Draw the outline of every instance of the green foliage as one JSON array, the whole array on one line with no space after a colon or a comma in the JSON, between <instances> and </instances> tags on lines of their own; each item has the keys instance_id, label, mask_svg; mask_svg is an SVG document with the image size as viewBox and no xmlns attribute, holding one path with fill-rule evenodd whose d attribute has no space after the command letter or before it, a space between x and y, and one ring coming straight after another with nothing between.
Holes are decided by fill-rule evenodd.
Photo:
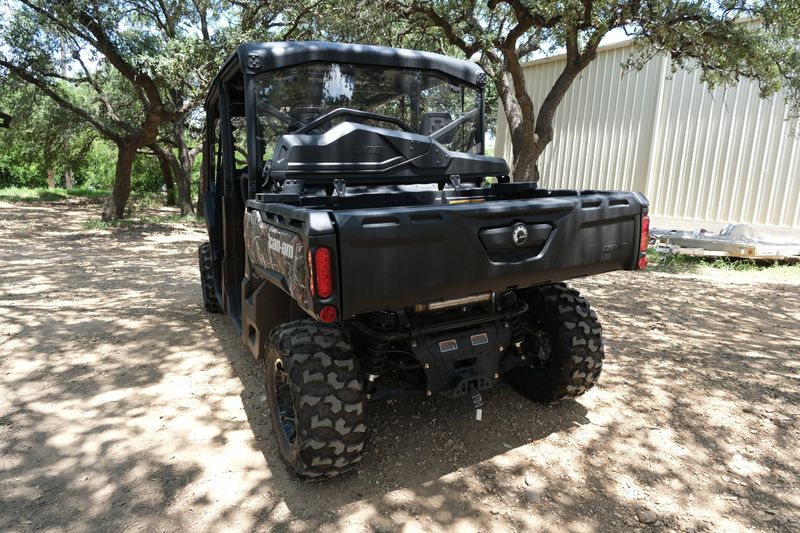
<instances>
[{"instance_id":1,"label":"green foliage","mask_svg":"<svg viewBox=\"0 0 800 533\"><path fill-rule=\"evenodd\" d=\"M780 0L655 0L646 2L622 0L382 0L380 9L406 21L402 34L425 34L428 43L442 37L466 57L479 62L493 81L508 124L514 156L512 171L515 179L539 180L537 161L554 137L553 119L567 92L582 71L596 59L598 48L604 37L614 30L623 31L636 39L641 53L626 64L630 67L640 67L657 54L666 53L672 58L674 67L701 68L702 77L711 87L735 83L742 78L756 80L763 98L786 88L791 115L800 115L800 32L798 3ZM532 97L521 65L525 59L564 51L565 60L549 88ZM354 0L341 0L354 6Z\"/></svg>"},{"instance_id":2,"label":"green foliage","mask_svg":"<svg viewBox=\"0 0 800 533\"><path fill-rule=\"evenodd\" d=\"M649 4L631 15L632 33L640 48L638 53L625 63L626 67L641 68L654 54L665 53L672 59L673 68L700 69L700 79L711 88L734 84L744 78L753 80L758 84L760 96L766 99L784 88L787 92L791 115L798 116L800 107L800 4L778 0L763 0L756 2L741 0L719 0L714 2L661 0Z\"/></svg>"},{"instance_id":3,"label":"green foliage","mask_svg":"<svg viewBox=\"0 0 800 533\"><path fill-rule=\"evenodd\" d=\"M0 27L0 108L14 115L11 130L0 130L0 186L45 186L48 169L60 176L69 170L78 184L107 190L113 184L117 142L142 134L145 116L164 105L156 142L175 158L202 142L203 115L199 110L204 93L226 56L241 42L256 40L293 40L314 39L387 45L460 55L483 65L495 82L488 87L487 124L492 138L499 105L527 137L515 143L515 153L536 143L537 158L550 138L549 123L571 81L592 60L601 38L614 29L627 31L641 44L640 53L626 64L637 69L657 53L668 53L677 67L701 68L703 79L711 86L729 84L743 78L756 79L763 97L785 88L795 115L800 109L800 10L798 3L779 0L655 0L643 3L624 0L378 0L370 3L353 0L246 0L229 3L216 0L178 0L167 2L124 0L106 2L22 0L10 3ZM525 98L526 88L509 75L523 60L566 50L576 70L550 89L554 98L537 110ZM132 170L132 190L140 195L161 190L162 176L155 158L139 155ZM144 77L154 82L155 94L139 83ZM135 145L147 149L153 139Z\"/></svg>"},{"instance_id":4,"label":"green foliage","mask_svg":"<svg viewBox=\"0 0 800 533\"><path fill-rule=\"evenodd\" d=\"M163 176L158 162L154 156L139 155L136 159L133 167L131 180L133 190L142 193L153 193L161 191L163 184Z\"/></svg>"},{"instance_id":5,"label":"green foliage","mask_svg":"<svg viewBox=\"0 0 800 533\"><path fill-rule=\"evenodd\" d=\"M105 141L99 140L94 145L87 158L86 164L79 171L76 177L78 183L87 187L110 190L113 185L115 170L116 147ZM131 175L131 182L134 193L146 194L159 192L163 185L163 176L157 160L154 156L140 154L134 162Z\"/></svg>"},{"instance_id":6,"label":"green foliage","mask_svg":"<svg viewBox=\"0 0 800 533\"><path fill-rule=\"evenodd\" d=\"M175 179L187 191L191 178L191 160L202 142L202 118L198 112L204 93L230 48L229 37L238 33L224 28L239 8L217 0L180 0L165 2L126 0L107 2L20 0L6 7L7 19L0 21L0 77L12 91L35 87L69 117L49 126L46 130L57 132L60 124L90 125L93 133L116 145L118 160L113 179L120 181L102 211L105 219L122 216L130 187L147 191L158 189L159 174L151 163L139 161L134 169L130 168L131 155L134 150L153 149L161 157L181 164L175 171ZM106 185L109 172L87 172L86 181ZM184 194L181 208L190 211L192 203ZM64 144L48 140L47 146L58 147ZM79 161L73 153L68 161Z\"/></svg>"},{"instance_id":7,"label":"green foliage","mask_svg":"<svg viewBox=\"0 0 800 533\"><path fill-rule=\"evenodd\" d=\"M688 255L678 254L666 254L659 252L654 246L647 249L648 266L648 270L673 273L692 272L697 270L699 264L703 263L703 258Z\"/></svg>"},{"instance_id":8,"label":"green foliage","mask_svg":"<svg viewBox=\"0 0 800 533\"><path fill-rule=\"evenodd\" d=\"M0 187L46 187L47 184L46 173L42 171L38 163L24 158L20 158L18 151L5 149L0 156ZM4 139L0 138L0 146L7 144Z\"/></svg>"},{"instance_id":9,"label":"green foliage","mask_svg":"<svg viewBox=\"0 0 800 533\"><path fill-rule=\"evenodd\" d=\"M76 177L78 183L88 188L110 190L113 185L115 168L116 150L115 146L102 139L98 139L92 146L92 148L88 154L84 164L79 170Z\"/></svg>"},{"instance_id":10,"label":"green foliage","mask_svg":"<svg viewBox=\"0 0 800 533\"><path fill-rule=\"evenodd\" d=\"M46 187L48 169L59 179L67 171L77 174L84 169L95 138L94 131L84 123L75 120L61 108L32 88L24 86L18 87L4 83L0 87L0 108L12 111L13 115L9 128L0 130L0 186ZM81 92L68 87L64 89L76 93Z\"/></svg>"}]
</instances>

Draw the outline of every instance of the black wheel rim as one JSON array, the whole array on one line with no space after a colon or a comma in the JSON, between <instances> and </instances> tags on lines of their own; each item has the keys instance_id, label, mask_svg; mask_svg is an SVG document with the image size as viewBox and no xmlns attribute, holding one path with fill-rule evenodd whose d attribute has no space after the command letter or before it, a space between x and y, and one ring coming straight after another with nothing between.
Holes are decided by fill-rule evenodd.
<instances>
[{"instance_id":1,"label":"black wheel rim","mask_svg":"<svg viewBox=\"0 0 800 533\"><path fill-rule=\"evenodd\" d=\"M285 440L289 445L293 444L297 436L296 430L297 426L293 397L288 375L286 372L284 363L282 359L278 358L274 364L273 382L275 394L275 404L277 408L277 415L282 431L280 437Z\"/></svg>"},{"instance_id":2,"label":"black wheel rim","mask_svg":"<svg viewBox=\"0 0 800 533\"><path fill-rule=\"evenodd\" d=\"M550 339L548 335L543 329L539 329L540 324L536 324L537 328L533 329L527 326L525 328L525 340L523 345L526 353L527 361L529 367L534 369L545 370L549 365L552 351Z\"/></svg>"}]
</instances>

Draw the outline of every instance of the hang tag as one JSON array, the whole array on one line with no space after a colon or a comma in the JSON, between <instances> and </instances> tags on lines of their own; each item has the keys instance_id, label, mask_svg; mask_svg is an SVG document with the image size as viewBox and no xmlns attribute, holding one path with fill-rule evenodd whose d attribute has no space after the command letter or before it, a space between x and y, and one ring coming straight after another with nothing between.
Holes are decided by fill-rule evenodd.
<instances>
[{"instance_id":1,"label":"hang tag","mask_svg":"<svg viewBox=\"0 0 800 533\"><path fill-rule=\"evenodd\" d=\"M473 393L471 397L473 402L474 407L476 410L476 420L481 422L482 418L482 411L483 403L481 395L479 392L473 389Z\"/></svg>"}]
</instances>

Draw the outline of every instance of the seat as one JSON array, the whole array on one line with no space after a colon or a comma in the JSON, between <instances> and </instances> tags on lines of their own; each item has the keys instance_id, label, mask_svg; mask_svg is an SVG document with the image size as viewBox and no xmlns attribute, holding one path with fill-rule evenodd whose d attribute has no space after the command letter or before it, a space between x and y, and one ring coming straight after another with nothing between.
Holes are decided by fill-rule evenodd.
<instances>
[{"instance_id":1,"label":"seat","mask_svg":"<svg viewBox=\"0 0 800 533\"><path fill-rule=\"evenodd\" d=\"M423 135L430 135L448 125L452 120L450 113L444 112L431 112L422 114L421 123L421 129L420 133ZM454 132L449 132L437 140L445 144L449 143L452 139Z\"/></svg>"}]
</instances>

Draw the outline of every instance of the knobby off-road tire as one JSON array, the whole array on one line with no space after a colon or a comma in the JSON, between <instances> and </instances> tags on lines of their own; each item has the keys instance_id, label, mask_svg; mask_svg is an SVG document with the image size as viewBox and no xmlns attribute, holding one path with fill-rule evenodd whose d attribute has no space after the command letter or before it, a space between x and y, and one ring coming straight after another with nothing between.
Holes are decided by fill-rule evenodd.
<instances>
[{"instance_id":1,"label":"knobby off-road tire","mask_svg":"<svg viewBox=\"0 0 800 533\"><path fill-rule=\"evenodd\" d=\"M205 242L198 247L198 258L204 307L207 311L215 313L222 313L222 308L217 299L213 281L213 276L211 252L209 243Z\"/></svg>"},{"instance_id":2,"label":"knobby off-road tire","mask_svg":"<svg viewBox=\"0 0 800 533\"><path fill-rule=\"evenodd\" d=\"M532 288L520 294L531 308L525 318L529 334L524 346L545 344L543 354L550 354L543 360L536 354L528 354L527 359L532 363L530 367L516 367L506 374L507 381L523 396L540 403L557 403L577 398L593 387L601 373L604 356L602 330L596 315L587 302L576 290L569 288L564 284L554 284ZM543 333L532 344L529 340L530 334L538 330Z\"/></svg>"},{"instance_id":3,"label":"knobby off-road tire","mask_svg":"<svg viewBox=\"0 0 800 533\"><path fill-rule=\"evenodd\" d=\"M338 328L321 324L308 318L287 323L274 329L269 337L268 348L266 386L272 421L281 457L300 479L310 480L328 478L351 470L361 460L366 436L365 396L357 360L350 346L343 338Z\"/></svg>"}]
</instances>

